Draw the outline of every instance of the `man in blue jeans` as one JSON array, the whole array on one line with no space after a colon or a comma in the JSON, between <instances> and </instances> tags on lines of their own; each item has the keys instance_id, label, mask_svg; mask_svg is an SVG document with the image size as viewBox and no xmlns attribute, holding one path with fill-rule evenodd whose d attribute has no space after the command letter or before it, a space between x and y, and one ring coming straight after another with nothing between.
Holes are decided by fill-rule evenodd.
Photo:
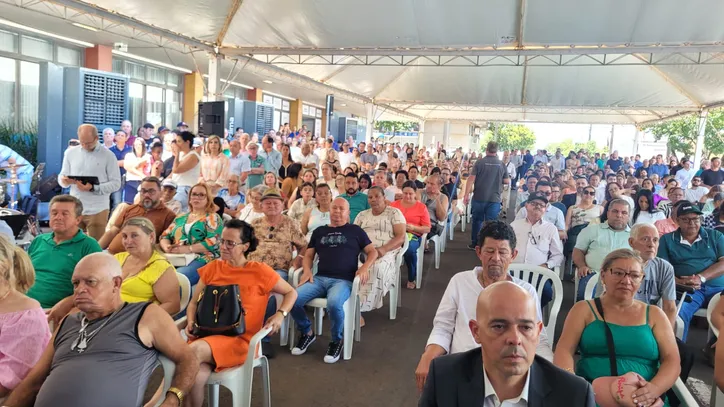
<instances>
[{"instance_id":1,"label":"man in blue jeans","mask_svg":"<svg viewBox=\"0 0 724 407\"><path fill-rule=\"evenodd\" d=\"M317 298L326 298L331 324L331 339L324 359L325 363L335 363L339 358L342 350L345 313L344 304L350 297L354 278L359 276L361 285L365 284L369 277L369 268L377 258L377 251L367 235L361 227L349 223L349 204L345 199L338 197L332 203L330 210L330 226L321 226L314 230L304 256L303 265L303 272L297 289L298 297L291 311L292 316L301 334L296 346L290 352L296 356L304 354L308 348L316 339L311 323L303 307L310 301ZM367 255L363 265L358 268L358 257L363 252ZM318 256L317 273L313 272L314 255Z\"/></svg>"},{"instance_id":2,"label":"man in blue jeans","mask_svg":"<svg viewBox=\"0 0 724 407\"><path fill-rule=\"evenodd\" d=\"M471 243L468 248L474 251L477 244L477 236L485 221L497 219L501 209L501 195L504 183L510 184L510 179L504 165L497 155L498 143L490 141L487 146L485 157L476 161L472 171L466 183L464 198L464 203L472 205L471 210L472 214ZM472 202L470 196L473 191Z\"/></svg>"},{"instance_id":3,"label":"man in blue jeans","mask_svg":"<svg viewBox=\"0 0 724 407\"><path fill-rule=\"evenodd\" d=\"M724 235L716 230L701 227L701 212L696 204L690 202L686 202L678 206L676 214L676 222L680 229L670 233L666 234L661 238L657 256L671 263L674 268L676 283L691 287L696 290L691 296L692 301L682 305L679 315L684 323L684 329L682 341L686 342L690 322L694 314L701 307L706 307L712 297L724 290Z\"/></svg>"}]
</instances>

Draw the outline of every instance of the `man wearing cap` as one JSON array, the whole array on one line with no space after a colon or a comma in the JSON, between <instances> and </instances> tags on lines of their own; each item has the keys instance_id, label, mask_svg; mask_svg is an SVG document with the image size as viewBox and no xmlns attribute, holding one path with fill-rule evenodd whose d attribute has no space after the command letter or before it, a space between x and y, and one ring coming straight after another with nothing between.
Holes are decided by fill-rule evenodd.
<instances>
[{"instance_id":1,"label":"man wearing cap","mask_svg":"<svg viewBox=\"0 0 724 407\"><path fill-rule=\"evenodd\" d=\"M563 248L557 227L552 223L543 218L549 203L547 197L539 190L530 195L525 204L526 216L517 219L510 224L516 235L516 239L519 243L518 248L518 254L513 262L540 266L551 270L562 264L564 259ZM541 297L541 307L545 307L552 298L553 292L550 280L544 287Z\"/></svg>"},{"instance_id":2,"label":"man wearing cap","mask_svg":"<svg viewBox=\"0 0 724 407\"><path fill-rule=\"evenodd\" d=\"M170 179L165 179L162 184L162 191L161 200L166 207L177 215L181 214L182 210L182 206L180 202L174 199L177 192L177 183Z\"/></svg>"},{"instance_id":3,"label":"man wearing cap","mask_svg":"<svg viewBox=\"0 0 724 407\"><path fill-rule=\"evenodd\" d=\"M276 188L271 188L264 192L261 198L262 210L265 216L251 221L258 241L257 249L247 255L248 260L261 262L273 268L281 277L284 281L288 280L289 267L301 268L303 256L307 246L307 242L298 222L282 214L284 203L280 190ZM276 299L272 296L268 303L265 320L277 312ZM268 346L268 337L264 340L263 353L269 357L271 350ZM296 249L296 257L293 256Z\"/></svg>"},{"instance_id":4,"label":"man wearing cap","mask_svg":"<svg viewBox=\"0 0 724 407\"><path fill-rule=\"evenodd\" d=\"M182 121L177 123L176 130L178 132L188 131L189 127L188 128L188 124Z\"/></svg>"},{"instance_id":5,"label":"man wearing cap","mask_svg":"<svg viewBox=\"0 0 724 407\"><path fill-rule=\"evenodd\" d=\"M573 253L573 261L578 269L579 282L577 300L583 299L586 284L593 274L599 271L605 257L613 250L624 248L630 248L628 241L630 234L629 221L631 209L628 202L622 199L614 199L609 203L606 222L598 224L590 223L579 233Z\"/></svg>"},{"instance_id":6,"label":"man wearing cap","mask_svg":"<svg viewBox=\"0 0 724 407\"><path fill-rule=\"evenodd\" d=\"M695 312L701 307L705 307L713 296L724 290L724 235L716 230L701 227L701 212L696 204L684 200L676 210L676 222L679 228L673 232L664 235L661 239L657 256L673 264L676 278L676 283L686 285L697 290L690 296L692 301L683 304L679 314L684 323L684 330L682 341L686 341L688 333L689 324Z\"/></svg>"},{"instance_id":7,"label":"man wearing cap","mask_svg":"<svg viewBox=\"0 0 724 407\"><path fill-rule=\"evenodd\" d=\"M174 212L166 207L162 200L161 181L155 177L147 177L141 181L138 193L141 199L140 203L125 207L114 223L104 234L98 242L102 249L107 249L109 253L114 254L125 251L120 233L121 228L126 221L135 217L144 217L148 219L153 223L156 234L156 242L169 225L172 223L176 216Z\"/></svg>"}]
</instances>

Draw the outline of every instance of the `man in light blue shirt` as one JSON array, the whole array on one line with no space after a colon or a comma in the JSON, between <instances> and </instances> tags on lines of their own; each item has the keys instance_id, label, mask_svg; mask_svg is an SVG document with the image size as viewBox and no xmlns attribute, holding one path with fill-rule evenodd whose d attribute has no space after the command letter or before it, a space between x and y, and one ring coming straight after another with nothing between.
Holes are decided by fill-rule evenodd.
<instances>
[{"instance_id":1,"label":"man in light blue shirt","mask_svg":"<svg viewBox=\"0 0 724 407\"><path fill-rule=\"evenodd\" d=\"M241 144L239 140L234 139L229 142L230 154L229 160L230 164L230 173L239 176L240 185L244 185L251 169L251 164L247 155L241 153Z\"/></svg>"},{"instance_id":2,"label":"man in light blue shirt","mask_svg":"<svg viewBox=\"0 0 724 407\"><path fill-rule=\"evenodd\" d=\"M628 240L630 236L630 229L628 225L631 210L628 202L622 199L613 199L608 207L607 221L600 224L590 224L582 230L578 236L573 253L573 261L578 269L579 282L577 296L579 300L583 299L586 283L595 273L600 271L604 258L613 250L625 248L630 248Z\"/></svg>"},{"instance_id":3,"label":"man in light blue shirt","mask_svg":"<svg viewBox=\"0 0 724 407\"><path fill-rule=\"evenodd\" d=\"M274 149L274 138L271 136L265 136L262 140L262 150L258 154L265 159L264 163L265 167L265 171L270 172L277 174L282 163L282 157L280 152Z\"/></svg>"}]
</instances>

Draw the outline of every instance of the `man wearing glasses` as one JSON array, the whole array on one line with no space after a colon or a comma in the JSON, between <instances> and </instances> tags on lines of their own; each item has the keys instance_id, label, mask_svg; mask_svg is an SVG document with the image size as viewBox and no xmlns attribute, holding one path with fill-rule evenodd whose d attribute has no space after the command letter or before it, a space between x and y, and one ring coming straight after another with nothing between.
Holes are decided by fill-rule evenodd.
<instances>
[{"instance_id":1,"label":"man wearing glasses","mask_svg":"<svg viewBox=\"0 0 724 407\"><path fill-rule=\"evenodd\" d=\"M513 262L540 266L551 270L558 266L562 265L564 259L563 248L557 227L545 219L544 214L550 206L547 196L542 191L537 191L530 195L523 209L519 212L526 211L525 217L517 219L510 224L515 233L518 244L518 254ZM541 297L541 308L545 307L552 298L553 294L551 281L545 284Z\"/></svg>"},{"instance_id":2,"label":"man wearing glasses","mask_svg":"<svg viewBox=\"0 0 724 407\"><path fill-rule=\"evenodd\" d=\"M140 199L139 203L125 207L116 218L109 230L106 231L98 242L102 249L108 249L109 253L114 254L125 251L120 233L121 228L126 221L134 217L146 217L153 223L156 234L156 244L161 235L175 219L176 214L165 205L162 201L162 188L161 181L155 177L146 177L141 182L138 193Z\"/></svg>"},{"instance_id":3,"label":"man wearing glasses","mask_svg":"<svg viewBox=\"0 0 724 407\"><path fill-rule=\"evenodd\" d=\"M545 181L541 181L536 184L535 191L538 194L546 198L545 212L543 215L543 219L555 226L558 231L559 238L564 241L567 237L565 223L565 217L562 211L556 207L547 203L552 199L553 191L551 183ZM515 218L516 220L525 219L527 216L528 208L527 204L518 211Z\"/></svg>"},{"instance_id":4,"label":"man wearing glasses","mask_svg":"<svg viewBox=\"0 0 724 407\"><path fill-rule=\"evenodd\" d=\"M686 341L688 333L689 324L695 312L701 307L705 307L711 298L724 290L724 235L716 230L701 227L701 217L702 213L695 204L685 201L676 209L676 222L680 229L664 235L661 239L657 256L673 264L677 284L686 285L695 289L694 293L690 295L692 301L683 304L679 314L684 323L684 330L682 341Z\"/></svg>"}]
</instances>

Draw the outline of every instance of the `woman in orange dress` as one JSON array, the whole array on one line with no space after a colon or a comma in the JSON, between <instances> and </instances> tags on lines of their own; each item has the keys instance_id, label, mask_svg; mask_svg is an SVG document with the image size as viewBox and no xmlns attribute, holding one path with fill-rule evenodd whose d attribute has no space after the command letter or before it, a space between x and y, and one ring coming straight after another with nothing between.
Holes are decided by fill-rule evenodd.
<instances>
[{"instance_id":1,"label":"woman in orange dress","mask_svg":"<svg viewBox=\"0 0 724 407\"><path fill-rule=\"evenodd\" d=\"M246 359L251 338L264 327L272 328L272 334L278 332L286 314L292 309L297 297L297 292L270 267L263 263L248 261L245 255L255 250L258 243L252 227L245 222L233 218L226 223L221 236L221 259L213 261L198 270L200 279L195 289L193 298L198 298L203 291L206 285L238 285L245 316L246 332L238 337L218 335L196 338L191 333L196 317L196 302L192 300L187 309L187 325L185 329L192 349L200 362L200 369L193 387L185 404L194 407L201 407L204 399L205 387L211 372L242 365ZM277 313L264 322L264 316L269 297L273 292L284 296Z\"/></svg>"}]
</instances>

